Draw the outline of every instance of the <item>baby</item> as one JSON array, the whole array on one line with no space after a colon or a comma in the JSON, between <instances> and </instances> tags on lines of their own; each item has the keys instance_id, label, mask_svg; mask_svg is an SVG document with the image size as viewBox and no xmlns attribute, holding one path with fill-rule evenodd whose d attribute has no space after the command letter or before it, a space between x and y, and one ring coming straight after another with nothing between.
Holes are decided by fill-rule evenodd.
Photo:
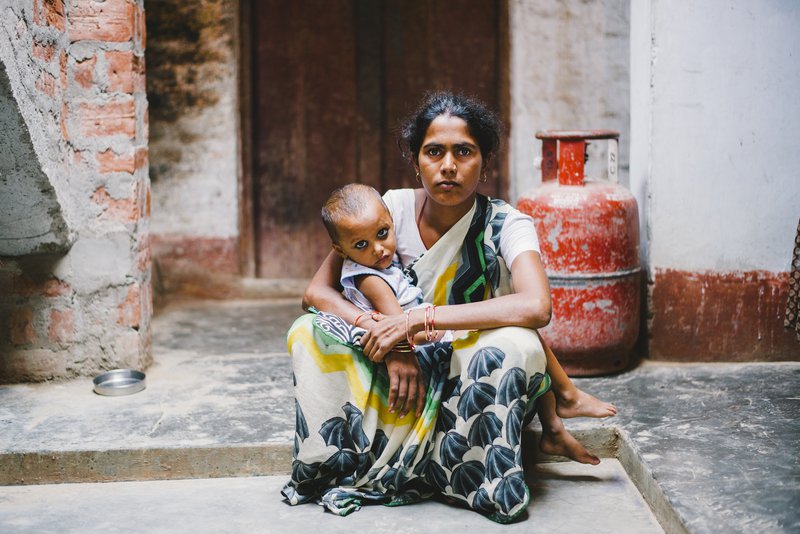
<instances>
[{"instance_id":1,"label":"baby","mask_svg":"<svg viewBox=\"0 0 800 534\"><path fill-rule=\"evenodd\" d=\"M388 315L395 315L417 307L424 307L421 290L407 280L398 264L393 262L396 246L396 241L392 217L380 194L372 187L361 184L348 184L334 191L322 208L322 220L332 240L333 249L344 259L341 276L344 297L366 313L376 311ZM585 449L564 427L559 417L558 402L553 390L543 394L536 404L543 430L540 448L544 453L565 456L583 463L597 464L601 461ZM412 341L414 345L434 341L450 341L461 336L464 332L439 331L419 332ZM598 403L597 399L575 389L582 395ZM585 412L565 416L590 415ZM575 388L565 375L563 380ZM553 382L553 389L559 385Z\"/></svg>"},{"instance_id":2,"label":"baby","mask_svg":"<svg viewBox=\"0 0 800 534\"><path fill-rule=\"evenodd\" d=\"M387 315L399 314L407 310L423 307L422 291L408 281L398 263L394 263L396 241L392 218L379 193L372 187L361 184L348 184L334 191L322 209L323 222L331 238L334 250L344 259L340 280L345 298L365 312L377 311ZM427 334L420 332L413 339L415 345L435 341L450 341L461 333L449 331L434 331Z\"/></svg>"}]
</instances>

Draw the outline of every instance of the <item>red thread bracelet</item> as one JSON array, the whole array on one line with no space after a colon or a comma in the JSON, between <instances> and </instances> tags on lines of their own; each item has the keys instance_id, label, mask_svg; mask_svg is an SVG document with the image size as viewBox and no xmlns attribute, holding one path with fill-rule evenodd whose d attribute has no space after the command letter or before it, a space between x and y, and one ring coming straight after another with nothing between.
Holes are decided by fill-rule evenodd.
<instances>
[{"instance_id":1,"label":"red thread bracelet","mask_svg":"<svg viewBox=\"0 0 800 534\"><path fill-rule=\"evenodd\" d=\"M364 312L359 315L356 318L353 323L353 325L357 327L358 325L358 321L363 317L368 314L373 313L371 312Z\"/></svg>"},{"instance_id":2,"label":"red thread bracelet","mask_svg":"<svg viewBox=\"0 0 800 534\"><path fill-rule=\"evenodd\" d=\"M415 347L413 340L410 334L410 314L411 310L407 310L405 313L406 317L406 338L408 342L412 349L412 351Z\"/></svg>"}]
</instances>

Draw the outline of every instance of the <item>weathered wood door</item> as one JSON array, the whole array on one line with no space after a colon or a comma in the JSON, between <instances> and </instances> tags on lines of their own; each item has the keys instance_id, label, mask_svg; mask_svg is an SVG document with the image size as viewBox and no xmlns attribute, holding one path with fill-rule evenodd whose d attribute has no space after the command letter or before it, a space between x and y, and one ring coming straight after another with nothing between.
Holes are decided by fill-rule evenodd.
<instances>
[{"instance_id":1,"label":"weathered wood door","mask_svg":"<svg viewBox=\"0 0 800 534\"><path fill-rule=\"evenodd\" d=\"M397 126L428 90L445 89L475 95L500 112L506 109L507 78L506 9L504 0L252 0L252 111L253 193L257 275L271 278L310 277L331 247L318 215L321 205L334 188L350 182L368 183L380 190L415 185L413 172L400 156L396 141ZM501 160L484 193L502 197L506 189Z\"/></svg>"}]
</instances>

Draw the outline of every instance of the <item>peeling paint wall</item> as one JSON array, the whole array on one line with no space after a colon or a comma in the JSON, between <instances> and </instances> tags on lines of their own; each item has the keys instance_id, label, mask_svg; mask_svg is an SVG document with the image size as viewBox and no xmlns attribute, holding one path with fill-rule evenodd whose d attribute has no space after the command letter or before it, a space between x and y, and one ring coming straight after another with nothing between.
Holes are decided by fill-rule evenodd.
<instances>
[{"instance_id":1,"label":"peeling paint wall","mask_svg":"<svg viewBox=\"0 0 800 534\"><path fill-rule=\"evenodd\" d=\"M664 359L751 360L800 358L800 350L790 333L782 330L789 265L800 212L800 156L792 130L800 120L800 100L796 95L800 80L800 4L794 1L749 2L744 0L672 1L651 0L632 3L632 126L631 185L642 206L651 286L650 355Z\"/></svg>"},{"instance_id":2,"label":"peeling paint wall","mask_svg":"<svg viewBox=\"0 0 800 534\"><path fill-rule=\"evenodd\" d=\"M187 3L174 0L163 0L149 4L147 22L149 39L147 53L151 128L150 132L151 174L154 196L152 227L157 291L161 293L209 294L201 289L211 283L209 278L234 276L239 274L239 176L240 172L237 62L238 38L238 2L234 0L205 0Z\"/></svg>"},{"instance_id":3,"label":"peeling paint wall","mask_svg":"<svg viewBox=\"0 0 800 534\"><path fill-rule=\"evenodd\" d=\"M620 178L623 184L627 181L629 134L629 0L601 0L593 2L570 0L561 2L518 0L510 0L511 72L510 201L514 200L540 183L540 171L534 167L534 159L541 154L541 142L533 137L536 131L546 129L612 129L620 131ZM595 143L590 148L590 161L586 175L594 177L604 177L605 167L604 144Z\"/></svg>"}]
</instances>

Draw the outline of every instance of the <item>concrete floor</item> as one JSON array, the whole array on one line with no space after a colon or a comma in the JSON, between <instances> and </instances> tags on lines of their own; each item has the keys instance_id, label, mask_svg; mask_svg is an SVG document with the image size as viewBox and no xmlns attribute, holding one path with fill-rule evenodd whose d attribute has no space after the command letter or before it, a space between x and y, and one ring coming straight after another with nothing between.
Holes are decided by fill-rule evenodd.
<instances>
[{"instance_id":1,"label":"concrete floor","mask_svg":"<svg viewBox=\"0 0 800 534\"><path fill-rule=\"evenodd\" d=\"M493 525L481 517L434 502L414 506L412 516L403 511L372 506L347 519L338 519L314 506L291 508L283 504L277 491L289 469L294 419L289 362L284 345L285 330L300 310L296 301L173 304L154 320L154 364L147 372L147 389L129 397L103 397L93 394L91 380L0 387L0 483L11 486L0 488L0 531L115 531L102 511L118 510L141 531L204 531L304 532L303 522L313 522L332 532L389 524L395 532L447 516L448 524L487 529ZM617 403L620 415L606 420L571 420L567 426L605 459L598 469L569 463L535 465L528 475L535 494L527 519L517 529L534 527L567 532L637 532L655 528L652 518L624 471L635 481L668 532L798 532L800 524L800 364L661 365L649 363L619 376L578 380L581 388ZM147 481L92 485L89 481Z\"/></svg>"}]
</instances>

